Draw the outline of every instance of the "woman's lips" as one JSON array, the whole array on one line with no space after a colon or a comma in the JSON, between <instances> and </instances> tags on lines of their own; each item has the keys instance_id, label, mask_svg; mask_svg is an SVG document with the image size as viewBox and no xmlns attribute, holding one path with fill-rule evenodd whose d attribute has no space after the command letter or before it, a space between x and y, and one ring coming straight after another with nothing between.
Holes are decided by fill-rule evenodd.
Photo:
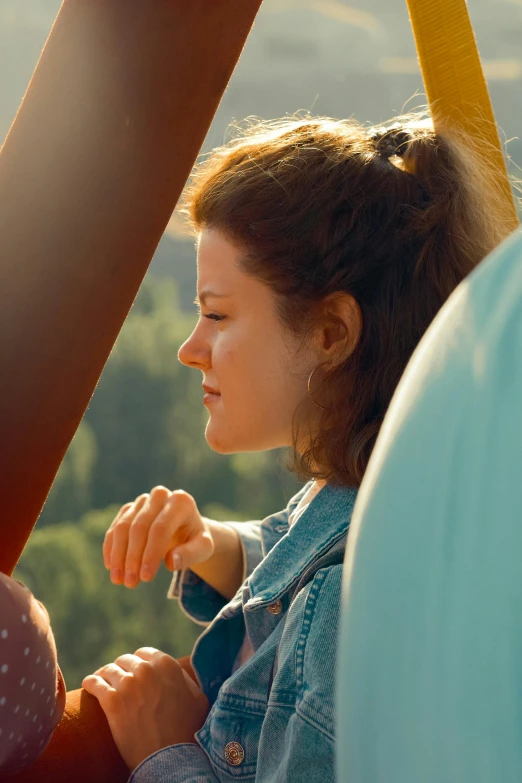
<instances>
[{"instance_id":1,"label":"woman's lips","mask_svg":"<svg viewBox=\"0 0 522 783\"><path fill-rule=\"evenodd\" d=\"M206 392L203 399L203 404L206 405L214 401L215 401L221 397L220 393L210 387L203 385L203 390Z\"/></svg>"}]
</instances>

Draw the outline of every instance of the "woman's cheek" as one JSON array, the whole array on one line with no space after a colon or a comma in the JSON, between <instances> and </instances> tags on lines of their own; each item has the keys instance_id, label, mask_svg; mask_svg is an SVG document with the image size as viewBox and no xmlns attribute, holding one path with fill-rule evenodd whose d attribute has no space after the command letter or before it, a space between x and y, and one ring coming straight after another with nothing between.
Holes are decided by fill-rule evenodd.
<instances>
[{"instance_id":1,"label":"woman's cheek","mask_svg":"<svg viewBox=\"0 0 522 783\"><path fill-rule=\"evenodd\" d=\"M238 383L240 379L238 372L241 368L241 362L239 353L237 348L234 344L229 335L223 334L217 337L213 346L212 361L212 369L214 370L219 389L221 392L224 386L230 387L230 386Z\"/></svg>"}]
</instances>

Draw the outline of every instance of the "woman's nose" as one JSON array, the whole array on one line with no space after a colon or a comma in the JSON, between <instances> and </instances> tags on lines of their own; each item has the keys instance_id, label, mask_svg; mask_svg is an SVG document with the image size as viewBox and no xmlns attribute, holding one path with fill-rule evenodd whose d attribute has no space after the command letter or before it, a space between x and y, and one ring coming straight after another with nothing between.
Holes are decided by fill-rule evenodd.
<instances>
[{"instance_id":1,"label":"woman's nose","mask_svg":"<svg viewBox=\"0 0 522 783\"><path fill-rule=\"evenodd\" d=\"M206 341L202 339L197 326L187 340L183 343L178 352L178 358L180 362L186 366L193 367L199 369L207 369L210 365L210 347Z\"/></svg>"}]
</instances>

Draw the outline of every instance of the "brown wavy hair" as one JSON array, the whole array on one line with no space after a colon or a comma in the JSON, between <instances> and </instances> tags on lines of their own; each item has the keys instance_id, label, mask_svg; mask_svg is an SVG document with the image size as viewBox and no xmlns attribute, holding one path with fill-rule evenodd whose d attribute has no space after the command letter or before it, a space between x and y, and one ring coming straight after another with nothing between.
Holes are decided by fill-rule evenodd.
<instances>
[{"instance_id":1,"label":"brown wavy hair","mask_svg":"<svg viewBox=\"0 0 522 783\"><path fill-rule=\"evenodd\" d=\"M242 268L274 290L282 325L303 337L317 320L326 297L339 292L349 292L359 304L363 328L353 353L342 364L322 370L314 381L314 400L321 406L319 426L301 454L296 446L309 399L296 411L292 468L303 478L318 478L340 484L356 485L362 479L380 427L398 381L417 343L445 300L462 279L501 241L508 231L497 216L499 199L485 161L477 157L457 135L441 136L419 115L408 115L387 128L369 129L354 121L312 117L250 123L237 137L214 151L196 165L182 204L197 232L207 227L219 230L242 251Z\"/></svg>"}]
</instances>

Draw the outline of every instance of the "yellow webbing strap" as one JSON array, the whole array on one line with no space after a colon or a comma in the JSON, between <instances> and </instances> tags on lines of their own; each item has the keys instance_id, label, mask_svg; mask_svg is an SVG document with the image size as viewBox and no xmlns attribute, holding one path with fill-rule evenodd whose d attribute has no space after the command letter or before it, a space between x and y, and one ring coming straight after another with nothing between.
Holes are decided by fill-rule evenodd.
<instances>
[{"instance_id":1,"label":"yellow webbing strap","mask_svg":"<svg viewBox=\"0 0 522 783\"><path fill-rule=\"evenodd\" d=\"M426 92L433 119L435 130L459 126L478 145L483 147L493 169L498 171L497 184L505 197L506 223L508 230L515 229L519 224L502 148L475 38L465 0L406 0L408 6Z\"/></svg>"}]
</instances>

